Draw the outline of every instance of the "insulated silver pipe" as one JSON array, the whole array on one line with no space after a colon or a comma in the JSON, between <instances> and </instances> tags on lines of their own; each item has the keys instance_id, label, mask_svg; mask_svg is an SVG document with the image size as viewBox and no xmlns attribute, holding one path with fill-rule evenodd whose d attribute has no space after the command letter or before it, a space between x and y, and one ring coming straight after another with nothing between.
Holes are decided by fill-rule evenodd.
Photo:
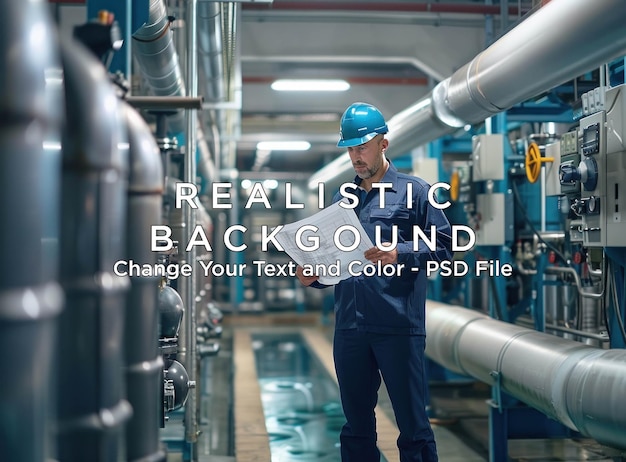
<instances>
[{"instance_id":1,"label":"insulated silver pipe","mask_svg":"<svg viewBox=\"0 0 626 462\"><path fill-rule=\"evenodd\" d=\"M56 98L62 100L61 85L53 81L55 69L60 69L55 33L44 1L26 0L21 2L3 1L0 23L0 100L0 143L3 151L0 159L0 253L5 260L0 269L0 350L3 356L3 375L0 381L0 458L9 461L38 462L54 458L52 439L56 374L55 362L58 350L56 346L57 320L63 304L63 295L58 282L58 219L60 212L60 173L61 167L60 134L61 113L58 109Z\"/></svg>"},{"instance_id":2,"label":"insulated silver pipe","mask_svg":"<svg viewBox=\"0 0 626 462\"><path fill-rule=\"evenodd\" d=\"M390 145L385 154L391 159L407 154L412 149L441 137L469 124L474 124L582 74L626 53L626 35L622 32L626 14L626 3L621 0L605 0L601 2L590 2L586 0L552 0L486 49L447 79L441 82L427 96L388 120ZM308 187L315 191L319 182L326 182L326 191L332 193L341 183L352 180L353 173L348 154L344 153L312 176Z\"/></svg>"},{"instance_id":3,"label":"insulated silver pipe","mask_svg":"<svg viewBox=\"0 0 626 462\"><path fill-rule=\"evenodd\" d=\"M163 386L163 361L158 349L159 327L159 315L157 301L159 277L130 276L131 287L127 299L125 326L126 385L128 399L133 409L133 414L126 426L126 443L127 461L165 461L165 454L161 449L159 436L162 408L161 390ZM156 253L151 251L150 242L145 236L152 225L162 223L163 172L159 148L149 127L139 113L128 105L123 105L129 138L129 172L127 226L127 258L140 265L147 264L152 266L157 262Z\"/></svg>"},{"instance_id":4,"label":"insulated silver pipe","mask_svg":"<svg viewBox=\"0 0 626 462\"><path fill-rule=\"evenodd\" d=\"M165 2L161 0L151 0L148 21L133 36L133 53L145 78L154 94L161 97L175 96L180 97L187 94L178 55L176 49ZM217 78L223 75L219 24L221 17L214 18L210 15L205 19L203 14L202 20L198 21L200 41L202 45L200 54L202 69L205 73L210 72L210 84L204 89L206 93L205 97L212 99L223 98L223 82ZM197 135L200 146L200 161L198 165L201 174L209 181L215 178L213 163L210 150L203 133ZM180 111L168 118L169 133L180 134L185 130L184 111ZM140 96L132 96L132 100L141 102L146 101ZM211 2L209 8L219 8L219 3ZM217 152L218 140L214 144L213 152ZM187 99L191 102L198 99L196 91L196 97ZM208 9L205 2L202 12ZM178 104L177 100L171 102ZM158 102L153 103L158 106Z\"/></svg>"},{"instance_id":5,"label":"insulated silver pipe","mask_svg":"<svg viewBox=\"0 0 626 462\"><path fill-rule=\"evenodd\" d=\"M492 386L499 386L508 393L570 428L609 446L626 449L626 399L626 350L604 350L493 319L479 312L465 308L452 306L428 300L426 314L428 336L426 352L429 357L449 370L473 377Z\"/></svg>"},{"instance_id":6,"label":"insulated silver pipe","mask_svg":"<svg viewBox=\"0 0 626 462\"><path fill-rule=\"evenodd\" d=\"M121 107L115 92L101 63L80 44L68 41L61 44L65 84L67 127L63 134L62 218L61 229L61 281L66 293L66 307L60 318L58 381L58 459L65 461L119 461L123 456L123 426L131 413L131 408L125 397L123 374L124 312L128 279L114 275L114 263L124 257L125 248L128 154L126 134L123 129Z\"/></svg>"},{"instance_id":7,"label":"insulated silver pipe","mask_svg":"<svg viewBox=\"0 0 626 462\"><path fill-rule=\"evenodd\" d=\"M133 34L133 54L139 65L142 74L146 79L155 96L185 96L186 91L170 26L170 20L164 0L150 0L148 21ZM181 133L184 129L184 111L179 111L174 115L168 118L171 133Z\"/></svg>"}]
</instances>

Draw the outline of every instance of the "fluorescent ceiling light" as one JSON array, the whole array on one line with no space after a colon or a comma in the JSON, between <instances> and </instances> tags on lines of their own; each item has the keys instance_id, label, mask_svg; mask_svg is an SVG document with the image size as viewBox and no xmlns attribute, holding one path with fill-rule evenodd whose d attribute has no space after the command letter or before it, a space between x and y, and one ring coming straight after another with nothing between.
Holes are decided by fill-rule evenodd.
<instances>
[{"instance_id":1,"label":"fluorescent ceiling light","mask_svg":"<svg viewBox=\"0 0 626 462\"><path fill-rule=\"evenodd\" d=\"M311 146L309 142L305 141L261 141L256 145L257 150L278 151L304 151L309 150Z\"/></svg>"},{"instance_id":2,"label":"fluorescent ceiling light","mask_svg":"<svg viewBox=\"0 0 626 462\"><path fill-rule=\"evenodd\" d=\"M350 88L350 84L346 80L332 79L280 79L272 83L271 88L277 91L345 91Z\"/></svg>"}]
</instances>

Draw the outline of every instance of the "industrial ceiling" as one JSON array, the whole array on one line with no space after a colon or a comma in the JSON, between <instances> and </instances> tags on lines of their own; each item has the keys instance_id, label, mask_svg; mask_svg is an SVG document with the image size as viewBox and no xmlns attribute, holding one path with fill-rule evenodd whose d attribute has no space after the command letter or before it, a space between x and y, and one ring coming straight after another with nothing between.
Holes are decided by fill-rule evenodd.
<instances>
[{"instance_id":1,"label":"industrial ceiling","mask_svg":"<svg viewBox=\"0 0 626 462\"><path fill-rule=\"evenodd\" d=\"M240 88L236 101L206 103L205 109L224 108L236 121L220 138L234 142L235 159L228 162L217 159L218 167L236 167L243 176L307 177L343 152L336 147L340 115L351 102L362 101L374 104L389 118L416 102L430 91L436 83L452 74L540 5L538 0L448 0L436 1L414 0L384 1L377 0L317 1L291 0L223 2L198 1L199 11L211 3L236 8L236 24L225 24L222 32L224 51L232 53L223 71L236 79ZM276 92L269 87L274 80L283 78L302 79L345 79L351 86L343 92ZM172 25L179 53L184 54L189 44L183 43L187 1L171 0L164 3L177 19ZM70 24L85 21L85 5L58 4L57 16L63 33L71 33ZM257 151L256 143L264 140L304 140L312 144L309 151ZM206 76L199 72L198 93L201 97L207 87ZM205 136L210 137L216 132L205 126ZM210 119L206 115L201 115L202 122Z\"/></svg>"},{"instance_id":2,"label":"industrial ceiling","mask_svg":"<svg viewBox=\"0 0 626 462\"><path fill-rule=\"evenodd\" d=\"M244 3L242 10L241 39L241 55L243 82L242 135L238 145L238 166L241 170L256 169L276 171L285 170L299 172L315 170L342 152L336 146L341 113L351 102L364 101L376 105L389 118L427 94L434 84L450 75L480 52L502 32L519 21L533 6L528 2L508 2L502 25L500 19L502 10L498 1L416 1L388 2L369 0L347 2L328 1L276 0L271 4ZM279 93L270 89L271 82L279 78L338 78L347 80L351 85L349 91L338 93ZM311 151L301 152L272 152L262 166L254 164L256 142L261 139L279 139L303 139L312 143Z\"/></svg>"}]
</instances>

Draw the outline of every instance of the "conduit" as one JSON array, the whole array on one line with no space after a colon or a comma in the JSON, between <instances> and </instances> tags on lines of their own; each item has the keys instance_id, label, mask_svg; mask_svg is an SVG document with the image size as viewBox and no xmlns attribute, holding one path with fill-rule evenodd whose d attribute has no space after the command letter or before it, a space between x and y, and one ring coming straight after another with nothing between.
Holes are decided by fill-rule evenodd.
<instances>
[{"instance_id":1,"label":"conduit","mask_svg":"<svg viewBox=\"0 0 626 462\"><path fill-rule=\"evenodd\" d=\"M63 295L58 282L58 226L61 159L60 142L60 113L53 94L62 99L60 80L52 81L60 67L54 30L44 2L32 0L15 2L4 2L0 19L0 67L4 70L0 75L0 144L3 150L0 160L0 252L4 260L0 270L0 350L2 354L3 375L0 381L0 456L3 460L33 462L54 459L52 440L55 376L57 318L63 303Z\"/></svg>"},{"instance_id":2,"label":"conduit","mask_svg":"<svg viewBox=\"0 0 626 462\"><path fill-rule=\"evenodd\" d=\"M505 35L448 78L441 82L426 96L388 120L390 145L385 154L391 159L408 154L412 149L451 133L468 124L476 124L515 105L563 83L626 53L626 35L622 31L626 15L626 3L621 0L608 0L601 2L590 2L586 0L552 0ZM348 154L345 153L311 176L308 189L316 191L320 182L326 183L326 189L330 194L354 175Z\"/></svg>"},{"instance_id":3,"label":"conduit","mask_svg":"<svg viewBox=\"0 0 626 462\"><path fill-rule=\"evenodd\" d=\"M190 382L196 382L197 370L197 315L195 299L196 295L196 281L194 277L180 279L181 295L187 309L183 321L184 327L179 346L180 357L186 359L186 367ZM187 76L190 96L196 97L198 93L198 84L197 73L198 69L197 54L197 0L188 0L186 13L187 35ZM184 182L195 183L197 170L196 153L197 144L195 139L197 124L197 113L189 112L186 119L186 152L183 175ZM196 388L192 387L189 391L185 408L184 422L186 441L193 444L197 442L198 432ZM184 242L189 242L196 225L196 214L194 209L187 205L183 207L183 220L186 226L183 233L185 237ZM180 254L185 261L195 267L197 254L195 246L188 251L181 250Z\"/></svg>"},{"instance_id":4,"label":"conduit","mask_svg":"<svg viewBox=\"0 0 626 462\"><path fill-rule=\"evenodd\" d=\"M626 449L626 399L626 350L605 350L496 320L474 310L428 301L426 315L428 336L426 352L429 357L449 370L473 377L492 386L496 386L570 428L609 446Z\"/></svg>"}]
</instances>

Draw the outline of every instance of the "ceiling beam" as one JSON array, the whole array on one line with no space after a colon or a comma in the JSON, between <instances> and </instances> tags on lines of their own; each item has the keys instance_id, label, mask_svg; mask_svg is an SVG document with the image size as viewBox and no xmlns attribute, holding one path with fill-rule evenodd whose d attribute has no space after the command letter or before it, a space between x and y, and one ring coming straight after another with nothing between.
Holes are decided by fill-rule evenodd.
<instances>
[{"instance_id":1,"label":"ceiling beam","mask_svg":"<svg viewBox=\"0 0 626 462\"><path fill-rule=\"evenodd\" d=\"M501 15L501 5L489 5L471 2L463 3L452 2L446 3L434 3L428 2L424 3L388 2L377 2L321 1L301 1L275 0L270 4L248 3L243 6L244 10L260 10L275 11L279 10L302 11L348 11L352 10L365 11L396 12L416 12L470 14L485 15ZM509 5L508 10L508 15L515 15L527 13L531 8L520 8L516 5Z\"/></svg>"}]
</instances>

